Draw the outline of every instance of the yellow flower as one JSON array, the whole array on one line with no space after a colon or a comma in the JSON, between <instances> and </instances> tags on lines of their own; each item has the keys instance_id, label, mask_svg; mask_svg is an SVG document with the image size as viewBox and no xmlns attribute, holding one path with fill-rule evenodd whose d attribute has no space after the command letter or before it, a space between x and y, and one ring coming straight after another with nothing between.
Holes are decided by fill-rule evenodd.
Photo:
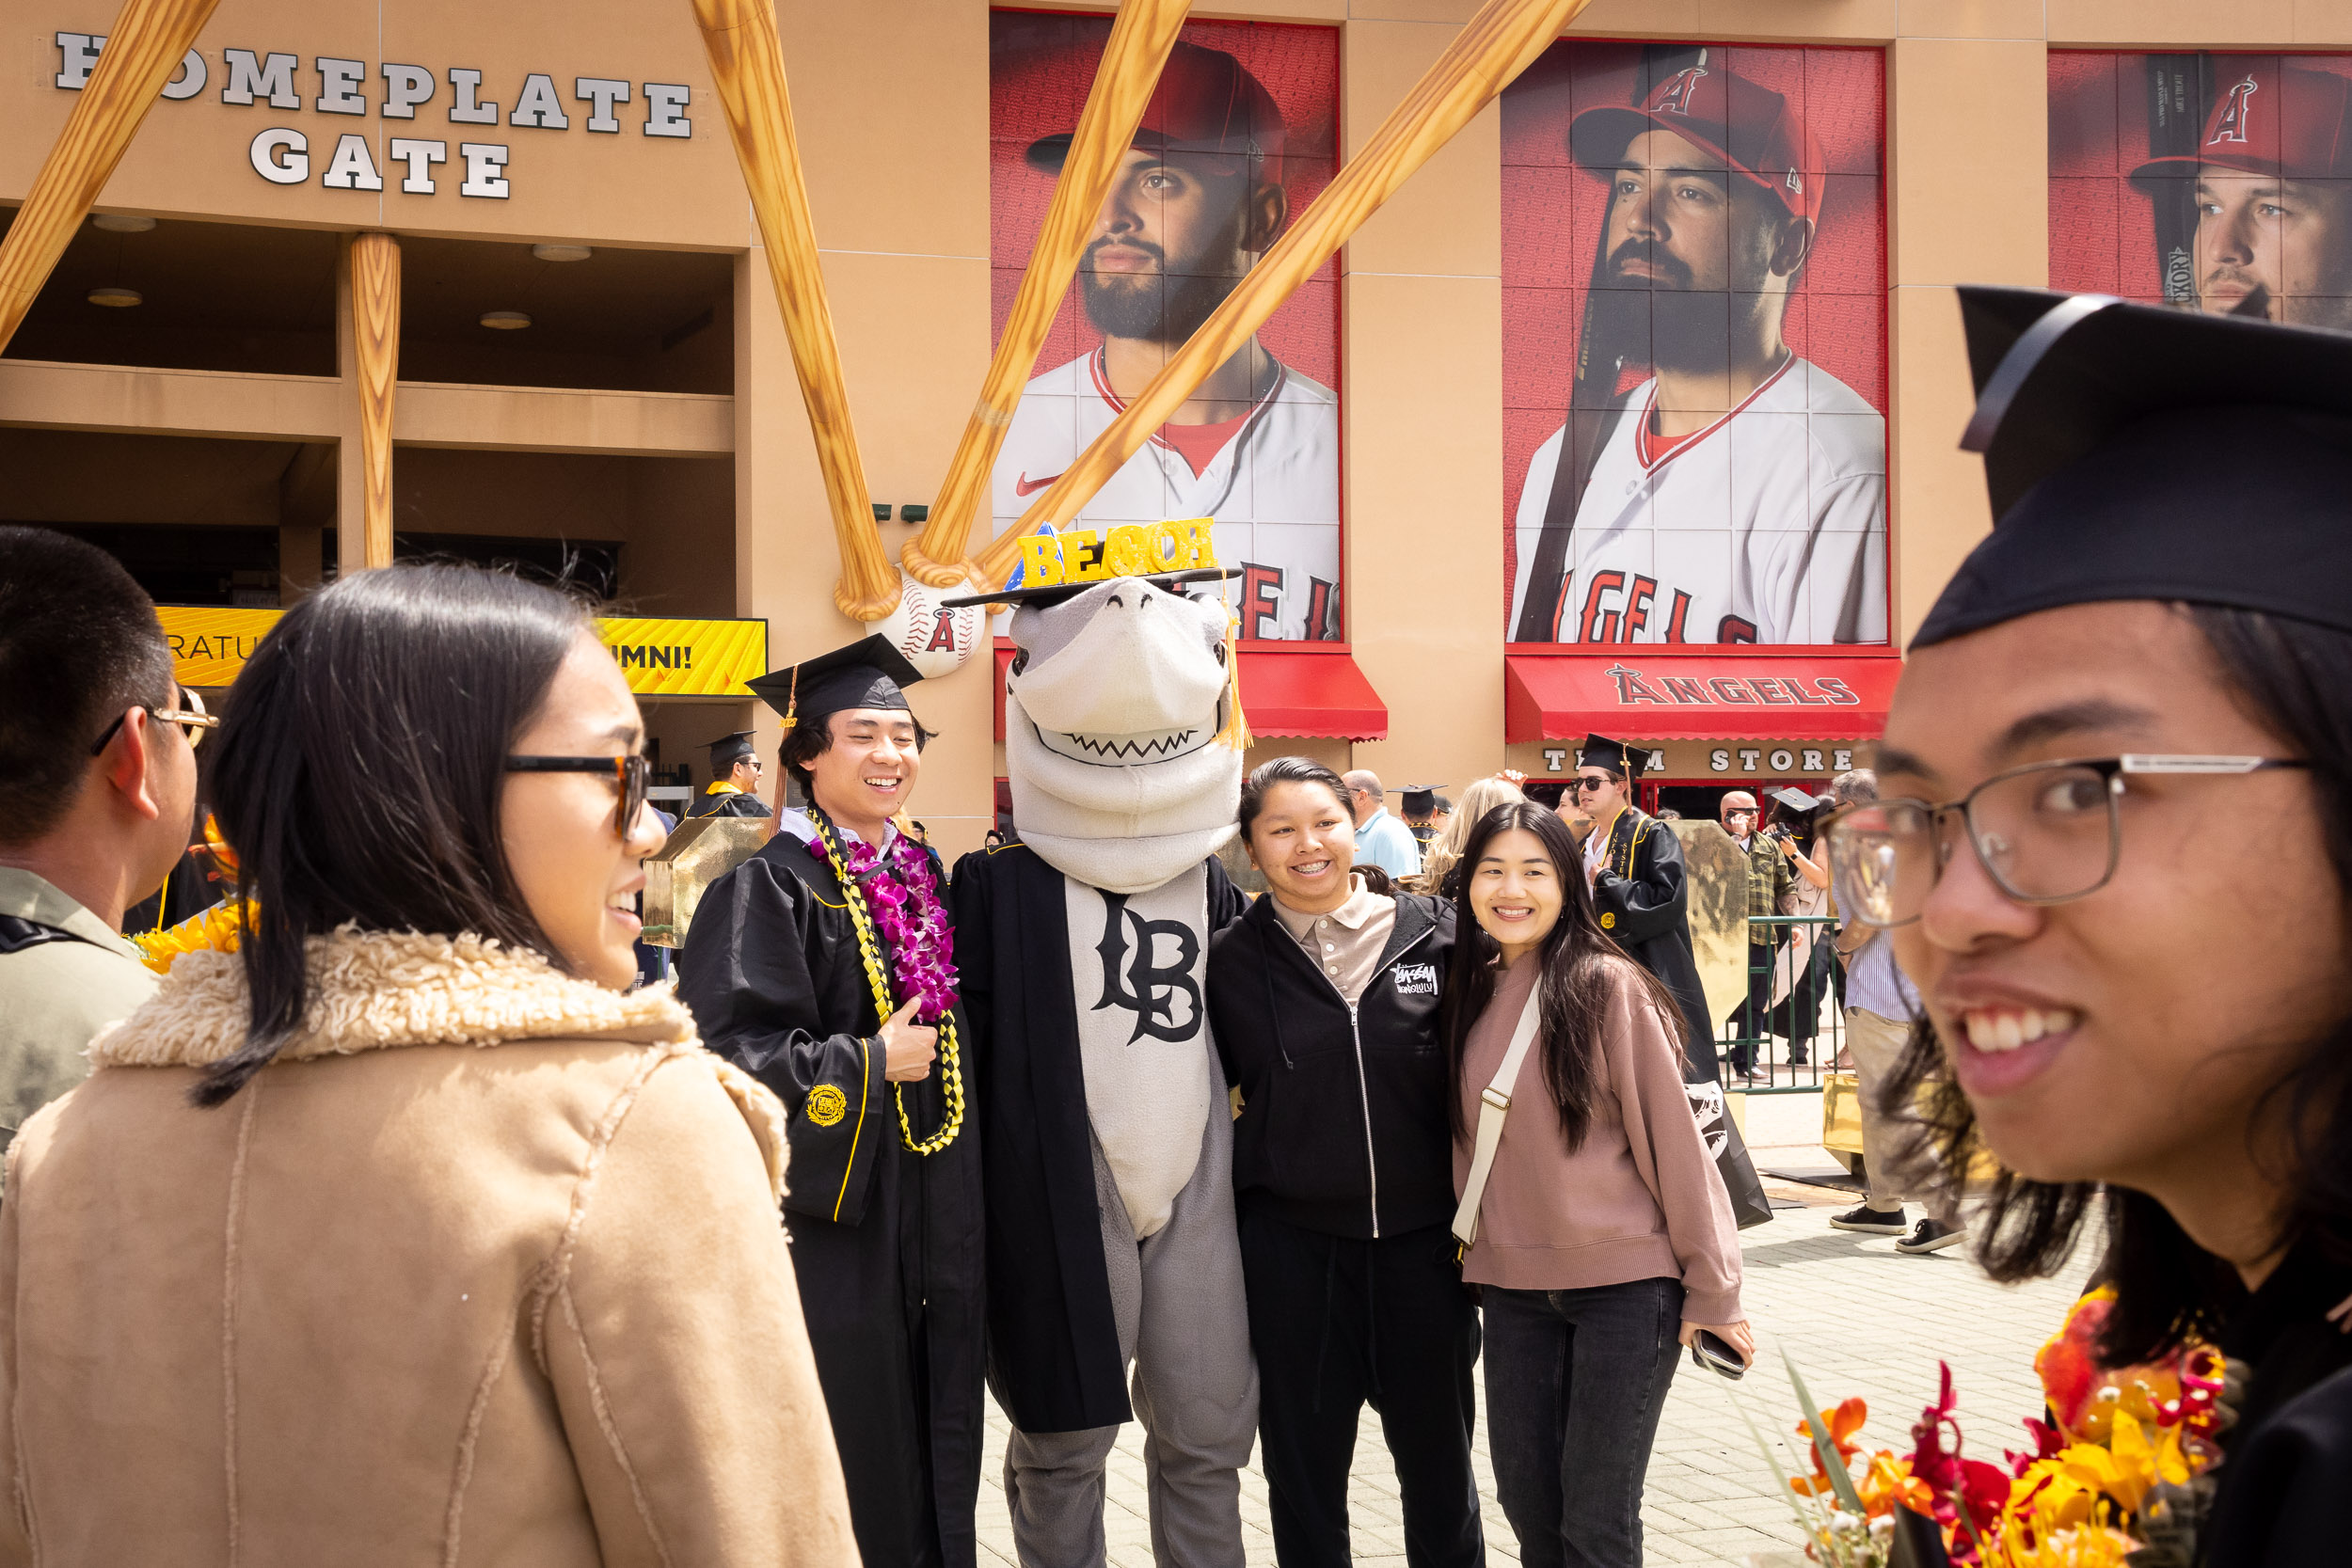
<instances>
[{"instance_id":1,"label":"yellow flower","mask_svg":"<svg viewBox=\"0 0 2352 1568\"><path fill-rule=\"evenodd\" d=\"M160 932L138 935L130 939L148 967L159 974L168 974L176 958L185 953L206 950L236 952L245 923L243 906L225 901Z\"/></svg>"}]
</instances>

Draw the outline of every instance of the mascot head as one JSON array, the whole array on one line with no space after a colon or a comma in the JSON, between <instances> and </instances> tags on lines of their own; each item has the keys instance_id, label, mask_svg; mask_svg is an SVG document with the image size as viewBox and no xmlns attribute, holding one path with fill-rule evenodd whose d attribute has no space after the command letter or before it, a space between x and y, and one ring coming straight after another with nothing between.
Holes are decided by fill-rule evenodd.
<instances>
[{"instance_id":1,"label":"mascot head","mask_svg":"<svg viewBox=\"0 0 2352 1568\"><path fill-rule=\"evenodd\" d=\"M1016 651L1007 674L1006 730L1009 776L1021 839L1064 874L1095 886L1128 895L1154 887L1215 852L1233 836L1243 757L1228 731L1237 732L1226 611L1134 578L1115 578L1068 596L1020 605L1009 626Z\"/></svg>"}]
</instances>

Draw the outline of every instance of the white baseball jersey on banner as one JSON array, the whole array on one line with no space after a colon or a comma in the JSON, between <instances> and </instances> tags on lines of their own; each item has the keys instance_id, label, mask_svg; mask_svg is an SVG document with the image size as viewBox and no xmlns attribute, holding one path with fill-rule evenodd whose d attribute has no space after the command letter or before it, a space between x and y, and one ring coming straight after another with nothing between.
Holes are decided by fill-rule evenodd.
<instances>
[{"instance_id":1,"label":"white baseball jersey on banner","mask_svg":"<svg viewBox=\"0 0 2352 1568\"><path fill-rule=\"evenodd\" d=\"M1657 381L1636 387L1597 461L1577 514L1552 640L1561 642L1879 642L1887 639L1884 420L1837 378L1793 356L1741 404L1702 431L1672 444L1649 435ZM1516 639L1565 427L1541 445L1531 463L1516 519L1517 568L1509 628Z\"/></svg>"},{"instance_id":2,"label":"white baseball jersey on banner","mask_svg":"<svg viewBox=\"0 0 2352 1568\"><path fill-rule=\"evenodd\" d=\"M1072 526L1101 530L1114 525L1211 516L1219 564L1243 567L1246 575L1225 585L1225 597L1239 610L1244 639L1339 639L1339 425L1336 395L1328 388L1278 363L1274 382L1197 474L1184 452L1156 433L1081 510ZM991 476L993 532L1008 531L1125 406L1107 383L1103 352L1098 350L1037 376L1025 387Z\"/></svg>"}]
</instances>

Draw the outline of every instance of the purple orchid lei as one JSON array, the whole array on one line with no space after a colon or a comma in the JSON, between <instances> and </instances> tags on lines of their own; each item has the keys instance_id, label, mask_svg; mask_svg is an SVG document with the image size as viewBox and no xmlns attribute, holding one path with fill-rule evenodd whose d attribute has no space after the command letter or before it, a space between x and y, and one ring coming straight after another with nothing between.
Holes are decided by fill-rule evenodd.
<instances>
[{"instance_id":1,"label":"purple orchid lei","mask_svg":"<svg viewBox=\"0 0 2352 1568\"><path fill-rule=\"evenodd\" d=\"M835 830L841 856L852 879L860 884L867 908L890 952L895 993L900 1002L920 997L917 1019L928 1026L947 1013L958 1000L952 933L928 855L903 834L897 836L888 858L851 835ZM806 846L816 859L831 860L821 839L811 839Z\"/></svg>"}]
</instances>

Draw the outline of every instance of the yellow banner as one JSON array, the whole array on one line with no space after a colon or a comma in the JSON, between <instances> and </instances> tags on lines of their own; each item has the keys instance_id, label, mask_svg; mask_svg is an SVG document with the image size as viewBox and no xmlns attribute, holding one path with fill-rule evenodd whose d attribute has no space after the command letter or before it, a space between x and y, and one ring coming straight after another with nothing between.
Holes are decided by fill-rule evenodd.
<instances>
[{"instance_id":1,"label":"yellow banner","mask_svg":"<svg viewBox=\"0 0 2352 1568\"><path fill-rule=\"evenodd\" d=\"M598 636L612 652L631 690L643 695L750 696L745 681L767 671L767 623L759 619L700 620L661 618L608 618L597 621ZM177 680L189 687L230 687L255 648L283 612L278 610L158 606L158 614L174 654Z\"/></svg>"}]
</instances>

